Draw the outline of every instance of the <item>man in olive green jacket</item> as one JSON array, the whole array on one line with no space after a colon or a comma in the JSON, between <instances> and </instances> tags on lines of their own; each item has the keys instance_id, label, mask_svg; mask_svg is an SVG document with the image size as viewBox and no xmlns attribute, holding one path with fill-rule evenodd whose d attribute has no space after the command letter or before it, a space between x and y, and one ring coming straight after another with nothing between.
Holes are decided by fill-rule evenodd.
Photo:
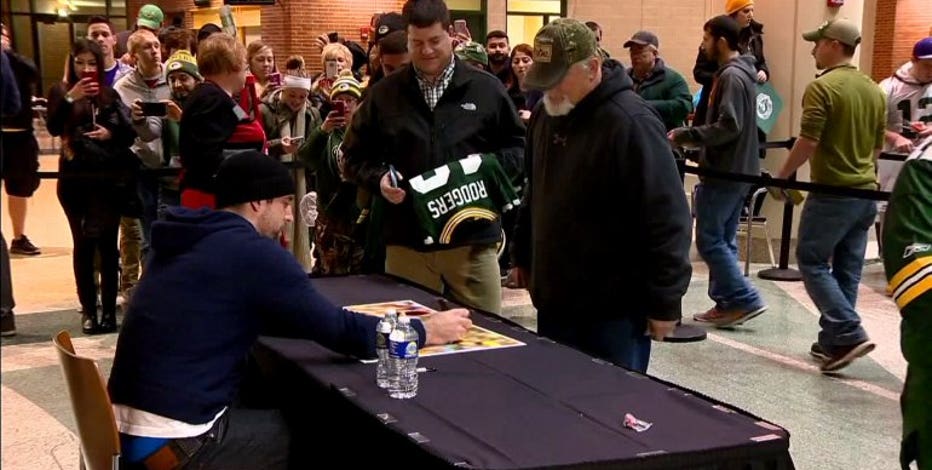
<instances>
[{"instance_id":1,"label":"man in olive green jacket","mask_svg":"<svg viewBox=\"0 0 932 470\"><path fill-rule=\"evenodd\" d=\"M659 56L659 40L656 35L648 31L639 31L623 46L629 49L632 65L628 72L634 83L634 90L659 113L667 131L683 126L688 115L692 110L692 96L685 80L681 74L666 66L663 60Z\"/></svg>"}]
</instances>

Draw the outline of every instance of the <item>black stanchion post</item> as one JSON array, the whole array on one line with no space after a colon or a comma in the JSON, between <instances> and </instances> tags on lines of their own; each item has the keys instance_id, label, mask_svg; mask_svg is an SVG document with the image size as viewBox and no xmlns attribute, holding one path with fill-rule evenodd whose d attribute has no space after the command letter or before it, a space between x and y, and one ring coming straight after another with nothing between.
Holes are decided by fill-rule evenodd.
<instances>
[{"instance_id":1,"label":"black stanchion post","mask_svg":"<svg viewBox=\"0 0 932 470\"><path fill-rule=\"evenodd\" d=\"M699 342L707 339L707 334L704 328L698 327L691 325L683 325L681 320L669 335L664 338L664 342L677 343L686 343ZM684 183L685 190L685 173L687 157L687 151L677 149L675 152L677 166L681 179Z\"/></svg>"},{"instance_id":2,"label":"black stanchion post","mask_svg":"<svg viewBox=\"0 0 932 470\"><path fill-rule=\"evenodd\" d=\"M778 267L763 270L758 273L759 277L766 280L794 282L803 280L801 274L797 269L788 268L792 231L794 207L792 201L786 200L784 204L782 235L780 250L779 263ZM789 181L796 181L796 174L795 172L789 177Z\"/></svg>"}]
</instances>

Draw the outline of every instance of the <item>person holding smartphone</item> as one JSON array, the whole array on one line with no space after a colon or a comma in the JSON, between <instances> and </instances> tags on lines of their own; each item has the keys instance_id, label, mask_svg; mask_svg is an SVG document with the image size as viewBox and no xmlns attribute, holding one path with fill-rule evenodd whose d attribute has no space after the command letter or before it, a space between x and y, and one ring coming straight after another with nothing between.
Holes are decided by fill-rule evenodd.
<instances>
[{"instance_id":1,"label":"person holding smartphone","mask_svg":"<svg viewBox=\"0 0 932 470\"><path fill-rule=\"evenodd\" d=\"M331 88L330 110L322 124L311 134L307 143L298 150L298 156L317 176L318 214L315 230L314 256L316 261L311 275L334 275L357 274L361 272L363 259L367 217L357 204L358 186L345 179L342 146L348 124L352 119L362 95L362 86L347 69L334 82Z\"/></svg>"},{"instance_id":2,"label":"person holding smartphone","mask_svg":"<svg viewBox=\"0 0 932 470\"><path fill-rule=\"evenodd\" d=\"M112 332L116 330L116 300L118 288L118 262L117 237L121 214L125 206L129 177L136 160L128 150L135 137L128 111L117 92L105 84L103 52L97 43L83 38L74 42L66 68L66 80L53 86L49 92L48 118L47 127L51 135L61 137L62 145L59 166L58 197L69 223L74 245L73 258L74 275L82 311L82 330L87 334ZM98 300L93 261L98 254L100 259L101 317L97 317Z\"/></svg>"},{"instance_id":3,"label":"person holding smartphone","mask_svg":"<svg viewBox=\"0 0 932 470\"><path fill-rule=\"evenodd\" d=\"M275 61L274 53L271 47L259 39L250 43L247 48L247 58L250 73L256 78L256 89L257 95L260 99L264 98L267 94L277 89L281 84L281 74L278 70Z\"/></svg>"},{"instance_id":4,"label":"person holding smartphone","mask_svg":"<svg viewBox=\"0 0 932 470\"><path fill-rule=\"evenodd\" d=\"M332 43L324 46L321 55L321 65L324 71L323 73L316 77L312 86L312 101L323 117L331 110L329 105L331 88L334 81L340 74L344 70L349 70L352 64L353 57L351 52L345 45L338 43Z\"/></svg>"},{"instance_id":5,"label":"person holding smartphone","mask_svg":"<svg viewBox=\"0 0 932 470\"><path fill-rule=\"evenodd\" d=\"M159 121L167 114L167 104L170 100L170 91L165 75L161 54L161 43L155 34L145 29L140 29L130 35L127 41L128 53L136 63L136 69L116 82L114 89L125 103L130 104L133 127L143 127L148 120ZM136 181L136 188L140 204L139 218L125 218L124 223L141 224L140 244L129 249L121 250L123 261L123 277L121 284L124 299L130 296L132 287L136 284L148 252L152 223L157 219L159 182L159 178L148 173L140 173ZM157 169L165 166L161 139L145 141L139 135L131 148L144 169ZM132 271L129 266L135 267Z\"/></svg>"},{"instance_id":6,"label":"person holding smartphone","mask_svg":"<svg viewBox=\"0 0 932 470\"><path fill-rule=\"evenodd\" d=\"M168 102L140 103L140 110L145 119L141 120L134 120L134 127L141 140L145 142L160 142L161 146L162 165L173 168L181 168L179 144L180 121L183 115L183 109L196 86L203 81L194 56L187 50L179 50L170 56L165 64L167 79L171 93L171 98ZM159 177L156 218L160 220L165 218L167 207L180 205L179 175L168 175ZM156 105L163 105L164 109L158 109Z\"/></svg>"},{"instance_id":7,"label":"person holding smartphone","mask_svg":"<svg viewBox=\"0 0 932 470\"><path fill-rule=\"evenodd\" d=\"M309 73L303 68L303 60L299 57L289 59L287 70L282 76L282 87L268 94L260 106L265 132L269 139L269 156L284 162L291 162L295 160L295 154L308 138L321 124L321 118L317 110L309 100L311 81ZM309 272L312 265L310 235L306 227L299 222L290 222L285 225L284 233L287 244L301 265ZM296 191L296 199L300 200L308 192L308 179L305 170L297 167L293 172ZM299 205L294 204L294 221L300 220Z\"/></svg>"}]
</instances>

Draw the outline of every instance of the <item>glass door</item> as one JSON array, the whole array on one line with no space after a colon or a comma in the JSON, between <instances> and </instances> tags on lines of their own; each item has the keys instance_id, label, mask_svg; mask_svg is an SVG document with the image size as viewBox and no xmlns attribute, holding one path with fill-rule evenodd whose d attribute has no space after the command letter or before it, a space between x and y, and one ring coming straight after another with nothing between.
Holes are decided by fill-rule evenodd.
<instances>
[{"instance_id":1,"label":"glass door","mask_svg":"<svg viewBox=\"0 0 932 470\"><path fill-rule=\"evenodd\" d=\"M41 51L37 56L37 63L41 76L41 93L45 96L50 88L63 79L66 64L74 37L71 22L55 21L56 16L33 15L33 29L35 33L35 39L37 46L36 50Z\"/></svg>"}]
</instances>

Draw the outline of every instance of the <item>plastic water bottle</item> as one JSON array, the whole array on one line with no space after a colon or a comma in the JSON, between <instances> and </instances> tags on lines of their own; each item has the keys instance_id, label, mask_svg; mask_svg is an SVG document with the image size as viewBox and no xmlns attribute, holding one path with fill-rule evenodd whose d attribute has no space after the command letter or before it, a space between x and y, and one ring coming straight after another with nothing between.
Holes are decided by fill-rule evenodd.
<instances>
[{"instance_id":1,"label":"plastic water bottle","mask_svg":"<svg viewBox=\"0 0 932 470\"><path fill-rule=\"evenodd\" d=\"M409 317L401 315L395 328L389 336L390 360L392 364L389 369L390 374L389 385L389 393L392 398L401 399L413 398L417 394L418 382L417 366L418 354L418 335L416 330L411 326Z\"/></svg>"},{"instance_id":2,"label":"plastic water bottle","mask_svg":"<svg viewBox=\"0 0 932 470\"><path fill-rule=\"evenodd\" d=\"M389 388L389 380L391 363L389 355L389 337L396 325L398 316L395 310L389 310L383 317L377 325L376 338L376 349L378 357L376 379L378 386L385 389Z\"/></svg>"},{"instance_id":3,"label":"plastic water bottle","mask_svg":"<svg viewBox=\"0 0 932 470\"><path fill-rule=\"evenodd\" d=\"M221 28L223 32L228 34L236 38L237 29L235 24L235 20L232 12L232 8L228 5L223 5L220 9L219 13L221 21Z\"/></svg>"}]
</instances>

